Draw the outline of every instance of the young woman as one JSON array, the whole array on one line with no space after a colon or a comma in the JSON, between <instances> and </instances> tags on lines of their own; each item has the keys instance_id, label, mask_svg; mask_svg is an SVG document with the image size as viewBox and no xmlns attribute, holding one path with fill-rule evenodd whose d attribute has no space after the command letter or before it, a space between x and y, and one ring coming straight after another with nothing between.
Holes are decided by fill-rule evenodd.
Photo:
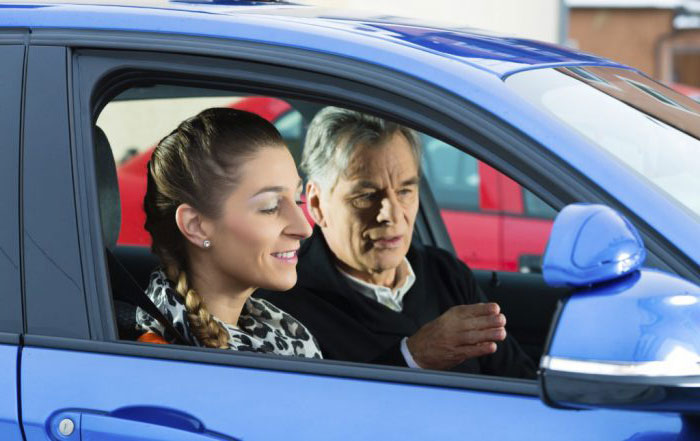
<instances>
[{"instance_id":1,"label":"young woman","mask_svg":"<svg viewBox=\"0 0 700 441\"><path fill-rule=\"evenodd\" d=\"M163 266L151 275L147 294L190 344L199 346L320 358L321 353L315 339L301 323L265 300L252 298L251 294L259 287L279 291L289 290L296 282L297 251L302 240L312 233L300 207L301 181L290 153L273 125L255 114L228 108L211 108L185 121L157 145L149 164L147 192L145 197L146 227L152 238L152 250L161 260ZM141 329L172 339L158 322L139 309L137 313L137 323Z\"/></svg>"}]
</instances>

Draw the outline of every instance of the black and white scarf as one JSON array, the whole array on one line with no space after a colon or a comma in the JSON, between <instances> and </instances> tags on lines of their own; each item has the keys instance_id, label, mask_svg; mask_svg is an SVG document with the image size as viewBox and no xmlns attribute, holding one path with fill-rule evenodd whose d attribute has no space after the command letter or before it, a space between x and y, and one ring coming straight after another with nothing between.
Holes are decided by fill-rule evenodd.
<instances>
[{"instance_id":1,"label":"black and white scarf","mask_svg":"<svg viewBox=\"0 0 700 441\"><path fill-rule=\"evenodd\" d=\"M265 300L249 297L244 305L238 321L238 328L226 323L213 316L211 316L229 332L229 346L233 350L296 356L311 358L323 358L317 342L305 326L291 316ZM161 312L183 336L187 343L196 346L202 346L190 328L183 299L176 291L173 283L160 268L152 273L146 294ZM137 327L144 332L151 331L171 342L175 340L160 323L138 307L136 315Z\"/></svg>"}]
</instances>

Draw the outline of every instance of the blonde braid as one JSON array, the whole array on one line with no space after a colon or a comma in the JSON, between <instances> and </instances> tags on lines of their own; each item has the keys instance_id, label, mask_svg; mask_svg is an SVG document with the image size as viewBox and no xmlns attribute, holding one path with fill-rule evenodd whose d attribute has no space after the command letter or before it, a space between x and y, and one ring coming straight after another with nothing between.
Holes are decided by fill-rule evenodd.
<instances>
[{"instance_id":1,"label":"blonde braid","mask_svg":"<svg viewBox=\"0 0 700 441\"><path fill-rule=\"evenodd\" d=\"M229 349L229 333L223 326L212 318L200 296L194 289L189 287L185 271L179 270L177 277L176 291L183 297L189 322L197 339L206 347L225 349Z\"/></svg>"}]
</instances>

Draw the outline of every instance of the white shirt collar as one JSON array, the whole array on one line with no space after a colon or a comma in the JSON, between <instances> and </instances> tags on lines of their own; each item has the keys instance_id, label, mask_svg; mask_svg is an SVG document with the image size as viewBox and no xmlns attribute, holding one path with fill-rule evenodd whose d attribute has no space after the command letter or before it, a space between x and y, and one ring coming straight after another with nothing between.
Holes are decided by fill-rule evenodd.
<instances>
[{"instance_id":1,"label":"white shirt collar","mask_svg":"<svg viewBox=\"0 0 700 441\"><path fill-rule=\"evenodd\" d=\"M368 283L348 274L338 267L341 273L348 281L353 289L365 296L380 303L385 306L397 312L401 312L403 307L403 299L405 295L415 283L416 278L409 261L404 256L404 260L408 273L402 286L392 289L384 286Z\"/></svg>"}]
</instances>

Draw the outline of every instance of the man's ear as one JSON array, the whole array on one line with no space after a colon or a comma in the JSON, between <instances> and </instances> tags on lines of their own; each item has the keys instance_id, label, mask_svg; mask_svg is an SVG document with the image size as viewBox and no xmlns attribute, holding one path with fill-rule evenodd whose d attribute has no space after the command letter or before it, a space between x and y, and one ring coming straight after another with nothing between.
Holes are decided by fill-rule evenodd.
<instances>
[{"instance_id":1,"label":"man's ear","mask_svg":"<svg viewBox=\"0 0 700 441\"><path fill-rule=\"evenodd\" d=\"M203 244L205 240L211 239L206 232L205 220L201 213L188 204L180 204L176 210L175 217L176 223L179 230L186 239L197 247L204 248Z\"/></svg>"},{"instance_id":2,"label":"man's ear","mask_svg":"<svg viewBox=\"0 0 700 441\"><path fill-rule=\"evenodd\" d=\"M324 228L328 225L321 205L321 190L318 184L312 180L306 183L306 199L307 209L310 215L316 224Z\"/></svg>"}]
</instances>

